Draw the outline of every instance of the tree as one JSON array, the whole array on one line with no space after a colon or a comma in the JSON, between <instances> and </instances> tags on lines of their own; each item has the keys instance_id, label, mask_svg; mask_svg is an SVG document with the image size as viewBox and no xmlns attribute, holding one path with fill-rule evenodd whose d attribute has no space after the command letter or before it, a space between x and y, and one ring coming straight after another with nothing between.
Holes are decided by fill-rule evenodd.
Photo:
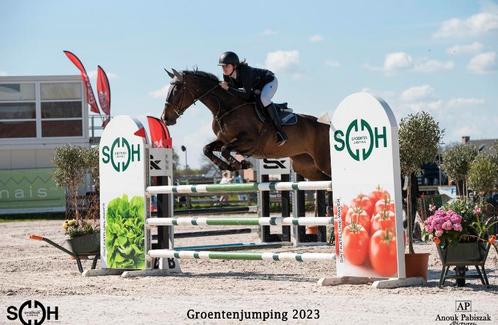
<instances>
[{"instance_id":1,"label":"tree","mask_svg":"<svg viewBox=\"0 0 498 325\"><path fill-rule=\"evenodd\" d=\"M412 175L420 171L423 164L435 162L438 151L438 145L445 131L440 129L439 125L429 113L422 111L415 114L411 114L401 120L399 131L400 165L402 175L407 176L408 181L407 188L407 213L409 244L409 253L414 254L413 243L413 224L414 216L412 210L412 198L411 183Z\"/></svg>"},{"instance_id":2,"label":"tree","mask_svg":"<svg viewBox=\"0 0 498 325\"><path fill-rule=\"evenodd\" d=\"M464 190L466 187L466 182L467 176L471 163L477 155L478 151L476 147L472 145L468 144L457 144L449 146L445 149L443 156L443 160L442 167L448 176L456 181L457 187L457 191L458 195L463 195L465 191Z\"/></svg>"},{"instance_id":3,"label":"tree","mask_svg":"<svg viewBox=\"0 0 498 325\"><path fill-rule=\"evenodd\" d=\"M479 154L470 164L468 175L468 182L470 187L481 196L485 196L489 192L493 191L498 180L498 165L494 158L491 154Z\"/></svg>"},{"instance_id":4,"label":"tree","mask_svg":"<svg viewBox=\"0 0 498 325\"><path fill-rule=\"evenodd\" d=\"M80 217L78 209L78 203L77 199L78 195L78 189L83 180L84 175L87 167L87 160L85 157L84 148L78 146L65 145L55 149L54 162L55 168L53 178L57 185L66 189L66 194L75 211L75 217L78 222Z\"/></svg>"}]
</instances>

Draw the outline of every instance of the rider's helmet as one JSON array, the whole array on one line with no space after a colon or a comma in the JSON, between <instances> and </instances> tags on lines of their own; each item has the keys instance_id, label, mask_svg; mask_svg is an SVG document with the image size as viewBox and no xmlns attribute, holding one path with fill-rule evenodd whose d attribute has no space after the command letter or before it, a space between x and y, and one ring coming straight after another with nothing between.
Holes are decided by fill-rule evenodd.
<instances>
[{"instance_id":1,"label":"rider's helmet","mask_svg":"<svg viewBox=\"0 0 498 325\"><path fill-rule=\"evenodd\" d=\"M240 62L238 57L237 54L231 51L227 51L227 52L222 53L219 58L219 64L220 66L228 64L238 65Z\"/></svg>"}]
</instances>

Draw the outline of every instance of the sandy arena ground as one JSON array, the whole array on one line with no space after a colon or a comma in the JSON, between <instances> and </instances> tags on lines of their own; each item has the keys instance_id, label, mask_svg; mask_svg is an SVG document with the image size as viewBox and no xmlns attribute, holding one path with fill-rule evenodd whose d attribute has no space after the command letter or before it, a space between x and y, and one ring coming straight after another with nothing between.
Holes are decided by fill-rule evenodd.
<instances>
[{"instance_id":1,"label":"sandy arena ground","mask_svg":"<svg viewBox=\"0 0 498 325\"><path fill-rule=\"evenodd\" d=\"M61 228L61 220L0 223L0 324L21 324L20 320L12 321L7 318L7 307L13 306L19 307L24 301L35 299L47 306L58 306L59 320L47 321L43 324L197 324L284 323L282 319L265 320L233 320L189 319L189 310L201 312L278 312L287 316L287 324L454 324L449 318L443 321L443 317L455 316L455 305L457 300L471 301L472 312L464 315L489 315L491 321L472 322L476 324L498 324L498 256L493 248L487 260L486 268L491 286L487 290L476 280L469 280L465 288L457 288L451 279L443 289L436 287L441 268L434 245L416 244L416 252L431 252L430 263L430 278L427 286L386 290L376 289L368 285L345 285L333 287L322 287L315 284L319 278L335 276L335 264L245 261L181 260L181 267L185 274L177 276L124 279L118 276L96 277L82 277L79 273L75 262L62 252L43 242L26 239L29 234L40 234L59 243L64 240ZM218 237L176 240L176 246L236 242L257 241L257 233ZM299 248L285 247L274 251L287 251L330 252L333 248L329 247ZM310 319L293 319L295 309L305 315L307 309L312 310ZM90 261L84 261L85 270L90 267ZM193 227L176 231L201 230ZM456 313L460 322L463 313Z\"/></svg>"}]
</instances>

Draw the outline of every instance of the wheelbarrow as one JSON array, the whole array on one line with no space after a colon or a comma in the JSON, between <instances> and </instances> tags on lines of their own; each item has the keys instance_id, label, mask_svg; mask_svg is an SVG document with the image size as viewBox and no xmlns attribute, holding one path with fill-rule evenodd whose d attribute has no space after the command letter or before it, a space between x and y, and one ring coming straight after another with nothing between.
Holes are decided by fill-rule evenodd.
<instances>
[{"instance_id":1,"label":"wheelbarrow","mask_svg":"<svg viewBox=\"0 0 498 325\"><path fill-rule=\"evenodd\" d=\"M100 257L100 252L92 253L76 253L56 243L49 239L42 236L33 234L28 237L29 239L34 240L38 240L43 241L49 244L71 256L72 258L76 260L79 271L81 274L84 271L82 266L81 259L90 259L91 255L93 258L91 269L95 269L96 267L97 261Z\"/></svg>"}]
</instances>

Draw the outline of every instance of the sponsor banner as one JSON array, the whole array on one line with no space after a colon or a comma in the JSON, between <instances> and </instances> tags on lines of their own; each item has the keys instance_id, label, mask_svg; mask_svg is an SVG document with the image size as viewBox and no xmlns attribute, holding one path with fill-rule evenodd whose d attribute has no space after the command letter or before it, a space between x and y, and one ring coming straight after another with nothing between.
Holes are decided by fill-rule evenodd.
<instances>
[{"instance_id":1,"label":"sponsor banner","mask_svg":"<svg viewBox=\"0 0 498 325\"><path fill-rule=\"evenodd\" d=\"M399 159L398 128L393 112L385 102L367 93L355 93L344 99L333 114L330 137L332 168L337 265L337 276L385 277L404 277L404 237L402 224L401 185Z\"/></svg>"},{"instance_id":2,"label":"sponsor banner","mask_svg":"<svg viewBox=\"0 0 498 325\"><path fill-rule=\"evenodd\" d=\"M26 169L0 170L0 214L30 212L38 212L61 211L65 211L65 193L63 188L57 186L52 177L54 168L40 168L38 169Z\"/></svg>"},{"instance_id":3,"label":"sponsor banner","mask_svg":"<svg viewBox=\"0 0 498 325\"><path fill-rule=\"evenodd\" d=\"M262 175L275 175L290 174L290 158L284 158L274 159L266 158L264 159L259 159L259 173Z\"/></svg>"},{"instance_id":4,"label":"sponsor banner","mask_svg":"<svg viewBox=\"0 0 498 325\"><path fill-rule=\"evenodd\" d=\"M166 176L173 177L173 168L172 149L158 148L151 148L149 151L149 176Z\"/></svg>"},{"instance_id":5,"label":"sponsor banner","mask_svg":"<svg viewBox=\"0 0 498 325\"><path fill-rule=\"evenodd\" d=\"M100 186L102 190L100 194L101 238L102 268L131 269L142 269L145 265L144 234L144 223L146 211L145 189L147 176L146 152L146 138L135 134L144 127L138 121L126 116L116 116L107 125L102 135L99 148Z\"/></svg>"}]
</instances>

